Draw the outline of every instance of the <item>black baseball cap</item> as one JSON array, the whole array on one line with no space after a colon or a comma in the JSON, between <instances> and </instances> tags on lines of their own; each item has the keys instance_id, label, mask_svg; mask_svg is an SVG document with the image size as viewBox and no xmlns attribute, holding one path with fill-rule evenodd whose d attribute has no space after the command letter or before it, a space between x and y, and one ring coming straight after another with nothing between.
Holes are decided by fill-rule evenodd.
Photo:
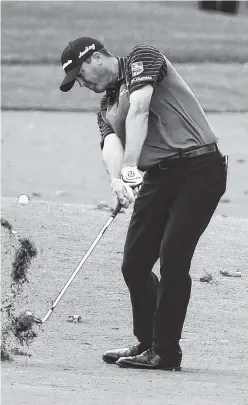
<instances>
[{"instance_id":1,"label":"black baseball cap","mask_svg":"<svg viewBox=\"0 0 248 405\"><path fill-rule=\"evenodd\" d=\"M82 62L91 56L95 52L99 50L105 46L97 40L90 37L81 37L69 42L69 43L64 50L61 56L61 60L62 66L66 74L65 78L61 84L60 89L62 92L66 92L70 90L73 86L75 82L75 79L80 69Z\"/></svg>"}]
</instances>

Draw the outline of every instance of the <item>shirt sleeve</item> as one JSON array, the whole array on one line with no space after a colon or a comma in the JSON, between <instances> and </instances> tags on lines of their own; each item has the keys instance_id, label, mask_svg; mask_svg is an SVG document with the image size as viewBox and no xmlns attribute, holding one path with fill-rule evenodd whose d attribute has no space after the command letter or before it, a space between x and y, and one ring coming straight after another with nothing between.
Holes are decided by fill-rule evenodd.
<instances>
[{"instance_id":1,"label":"shirt sleeve","mask_svg":"<svg viewBox=\"0 0 248 405\"><path fill-rule=\"evenodd\" d=\"M101 149L103 149L104 143L105 138L110 134L114 132L114 131L110 124L109 124L103 119L102 114L105 109L106 112L107 106L106 96L105 95L101 101L101 108L97 113L97 122L100 132L101 139L100 141L100 145Z\"/></svg>"},{"instance_id":2,"label":"shirt sleeve","mask_svg":"<svg viewBox=\"0 0 248 405\"><path fill-rule=\"evenodd\" d=\"M164 56L160 51L153 47L148 45L140 45L135 47L129 57L127 63L127 82L130 95L134 91L148 84L152 84L154 88L156 84L163 80L167 73L167 67L166 60Z\"/></svg>"}]
</instances>

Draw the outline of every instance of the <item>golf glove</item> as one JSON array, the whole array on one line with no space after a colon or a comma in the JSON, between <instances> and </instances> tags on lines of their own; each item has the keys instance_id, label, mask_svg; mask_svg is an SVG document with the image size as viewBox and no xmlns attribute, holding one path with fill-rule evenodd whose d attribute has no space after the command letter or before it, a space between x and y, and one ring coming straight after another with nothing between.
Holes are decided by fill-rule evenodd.
<instances>
[{"instance_id":1,"label":"golf glove","mask_svg":"<svg viewBox=\"0 0 248 405\"><path fill-rule=\"evenodd\" d=\"M143 182L143 177L142 175L137 168L137 166L126 166L121 169L121 178L123 181L123 182L127 184L134 189L135 188L140 186Z\"/></svg>"},{"instance_id":2,"label":"golf glove","mask_svg":"<svg viewBox=\"0 0 248 405\"><path fill-rule=\"evenodd\" d=\"M135 197L132 189L128 184L124 183L121 179L117 178L115 179L113 179L111 183L111 187L113 192L117 197L121 204L122 204L124 208L128 208L129 205L134 202Z\"/></svg>"}]
</instances>

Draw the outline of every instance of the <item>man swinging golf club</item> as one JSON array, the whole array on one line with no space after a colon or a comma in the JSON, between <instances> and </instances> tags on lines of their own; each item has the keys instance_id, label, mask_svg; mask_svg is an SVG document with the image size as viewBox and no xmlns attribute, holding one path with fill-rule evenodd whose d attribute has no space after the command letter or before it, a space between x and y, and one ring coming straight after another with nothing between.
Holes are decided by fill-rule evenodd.
<instances>
[{"instance_id":1,"label":"man swinging golf club","mask_svg":"<svg viewBox=\"0 0 248 405\"><path fill-rule=\"evenodd\" d=\"M191 291L190 265L198 240L206 228L226 188L226 162L217 145L217 139L196 97L168 59L157 49L148 45L137 45L127 57L115 57L97 39L82 37L69 42L61 56L62 66L66 75L60 87L61 91L66 92L72 88L75 82L97 93L105 92L102 99L98 119L101 136L101 145L103 158L109 177L112 190L125 208L134 201L133 211L126 238L122 268L123 275L130 293L133 313L133 332L138 341L136 345L107 351L103 355L103 360L109 363L115 363L121 367L180 370L182 355L180 340ZM152 271L154 264L160 258L160 281ZM135 201L133 190L142 185ZM140 171L145 172L144 178Z\"/></svg>"}]
</instances>

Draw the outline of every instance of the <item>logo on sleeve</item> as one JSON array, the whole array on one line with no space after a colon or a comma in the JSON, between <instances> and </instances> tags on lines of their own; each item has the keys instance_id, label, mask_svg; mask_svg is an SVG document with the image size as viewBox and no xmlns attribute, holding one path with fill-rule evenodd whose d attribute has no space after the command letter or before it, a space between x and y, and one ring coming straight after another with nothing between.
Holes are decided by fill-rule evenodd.
<instances>
[{"instance_id":1,"label":"logo on sleeve","mask_svg":"<svg viewBox=\"0 0 248 405\"><path fill-rule=\"evenodd\" d=\"M141 61L139 62L137 62L131 63L131 67L132 77L134 77L142 73L144 70L143 62Z\"/></svg>"},{"instance_id":2,"label":"logo on sleeve","mask_svg":"<svg viewBox=\"0 0 248 405\"><path fill-rule=\"evenodd\" d=\"M153 80L152 76L145 76L141 77L138 77L131 79L131 84L135 83L135 82L150 81L148 82L152 81L153 81Z\"/></svg>"}]
</instances>

